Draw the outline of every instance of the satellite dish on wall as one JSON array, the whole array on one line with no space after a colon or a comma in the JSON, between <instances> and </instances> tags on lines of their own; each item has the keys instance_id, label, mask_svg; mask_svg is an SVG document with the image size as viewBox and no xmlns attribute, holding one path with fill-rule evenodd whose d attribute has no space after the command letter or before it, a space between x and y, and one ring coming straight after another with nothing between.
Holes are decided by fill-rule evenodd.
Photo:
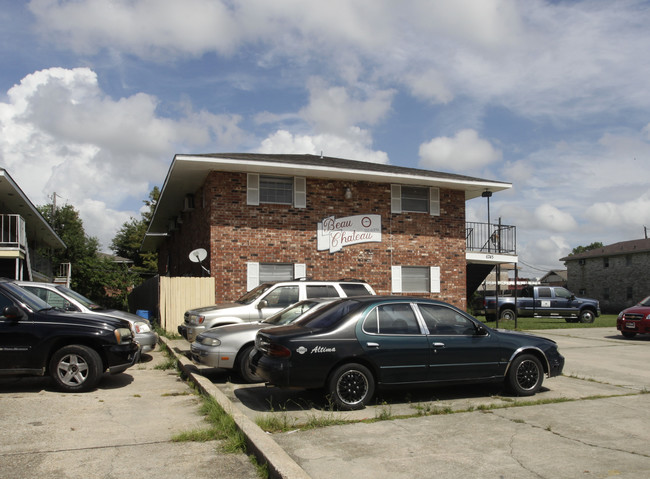
<instances>
[{"instance_id":1,"label":"satellite dish on wall","mask_svg":"<svg viewBox=\"0 0 650 479\"><path fill-rule=\"evenodd\" d=\"M200 264L202 269L209 274L211 272L200 263L207 258L207 251L201 247L190 252L189 257L190 261L195 263L199 263Z\"/></svg>"},{"instance_id":2,"label":"satellite dish on wall","mask_svg":"<svg viewBox=\"0 0 650 479\"><path fill-rule=\"evenodd\" d=\"M205 260L207 256L207 251L201 247L190 252L189 257L190 261L194 262L195 263L200 263L204 260Z\"/></svg>"}]
</instances>

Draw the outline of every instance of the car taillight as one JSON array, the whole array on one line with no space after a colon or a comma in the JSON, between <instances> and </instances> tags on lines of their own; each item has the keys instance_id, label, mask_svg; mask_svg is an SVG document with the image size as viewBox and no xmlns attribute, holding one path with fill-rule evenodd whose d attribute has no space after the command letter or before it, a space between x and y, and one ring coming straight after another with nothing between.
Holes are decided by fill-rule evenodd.
<instances>
[{"instance_id":1,"label":"car taillight","mask_svg":"<svg viewBox=\"0 0 650 479\"><path fill-rule=\"evenodd\" d=\"M291 351L286 347L276 343L270 343L267 348L266 351L269 356L279 358L287 358L291 356Z\"/></svg>"}]
</instances>

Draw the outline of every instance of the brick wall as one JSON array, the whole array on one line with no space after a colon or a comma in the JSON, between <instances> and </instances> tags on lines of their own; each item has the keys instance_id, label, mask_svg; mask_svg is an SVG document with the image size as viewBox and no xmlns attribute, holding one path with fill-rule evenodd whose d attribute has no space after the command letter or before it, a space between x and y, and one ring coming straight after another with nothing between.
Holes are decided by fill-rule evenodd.
<instances>
[{"instance_id":1,"label":"brick wall","mask_svg":"<svg viewBox=\"0 0 650 479\"><path fill-rule=\"evenodd\" d=\"M607 268L603 256L584 259L584 264L580 264L577 260L567 261L567 288L580 297L580 291L585 291L582 296L599 299L602 313L617 314L622 310L636 304L650 294L650 276L646 273L650 267L650 252L640 252L623 255L613 255L608 257ZM631 293L632 298L628 298L628 289Z\"/></svg>"},{"instance_id":2,"label":"brick wall","mask_svg":"<svg viewBox=\"0 0 650 479\"><path fill-rule=\"evenodd\" d=\"M215 279L215 301L238 298L247 289L247 262L306 264L307 276L316 279L356 278L367 280L379 294L391 294L391 266L439 266L441 271L441 293L423 295L445 300L461 308L466 308L465 206L464 191L440 190L441 216L435 217L421 213L390 214L390 184L314 179L307 178L307 208L300 209L287 205L265 204L250 207L246 203L246 173L211 172L206 179L203 188L195 193L195 210L183 214L182 223L160 250L161 272L177 276L201 274L200 267L187 259L191 250L200 247L209 249L209 267ZM378 214L382 221L382 242L350 245L335 253L317 250L317 223L327 216L343 217L362 214ZM352 199L346 200L343 195L346 187L351 189Z\"/></svg>"}]
</instances>

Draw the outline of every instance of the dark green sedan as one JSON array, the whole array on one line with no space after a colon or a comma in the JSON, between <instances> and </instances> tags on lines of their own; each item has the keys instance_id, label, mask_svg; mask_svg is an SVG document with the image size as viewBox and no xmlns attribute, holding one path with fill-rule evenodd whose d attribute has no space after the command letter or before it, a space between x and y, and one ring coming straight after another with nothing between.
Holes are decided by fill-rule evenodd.
<instances>
[{"instance_id":1,"label":"dark green sedan","mask_svg":"<svg viewBox=\"0 0 650 479\"><path fill-rule=\"evenodd\" d=\"M271 386L299 388L324 388L339 409L359 409L370 402L377 386L474 383L500 381L515 395L530 396L540 390L545 375L549 377L561 375L565 360L554 341L529 334L491 329L473 317L449 304L440 301L399 296L373 296L340 299L323 308L316 314L292 324L258 331L250 369Z\"/></svg>"}]
</instances>

